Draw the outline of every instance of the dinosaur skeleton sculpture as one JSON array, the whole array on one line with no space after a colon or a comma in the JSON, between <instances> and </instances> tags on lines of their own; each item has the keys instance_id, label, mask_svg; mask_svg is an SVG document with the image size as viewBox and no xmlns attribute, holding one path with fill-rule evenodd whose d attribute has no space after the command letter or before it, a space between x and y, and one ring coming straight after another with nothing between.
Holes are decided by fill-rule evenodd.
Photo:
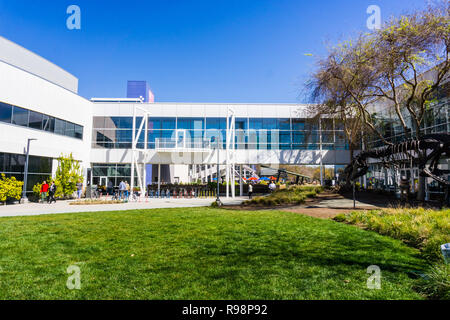
<instances>
[{"instance_id":1,"label":"dinosaur skeleton sculpture","mask_svg":"<svg viewBox=\"0 0 450 320\"><path fill-rule=\"evenodd\" d=\"M444 179L442 176L450 174L450 170L439 170L438 166L440 158L445 155L450 156L450 133L443 133L441 134L428 134L419 139L412 139L393 145L389 145L359 153L345 169L344 174L348 184L366 174L368 170L368 159L380 159L386 167L390 165L396 166L407 161L419 167L424 175L430 177L439 183L449 187L450 182Z\"/></svg>"}]
</instances>

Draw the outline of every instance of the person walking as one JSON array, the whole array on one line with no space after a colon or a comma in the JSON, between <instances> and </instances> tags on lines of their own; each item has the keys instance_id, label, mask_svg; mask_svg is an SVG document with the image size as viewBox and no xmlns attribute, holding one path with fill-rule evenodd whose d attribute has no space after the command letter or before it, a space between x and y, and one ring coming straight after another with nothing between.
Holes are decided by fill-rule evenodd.
<instances>
[{"instance_id":1,"label":"person walking","mask_svg":"<svg viewBox=\"0 0 450 320\"><path fill-rule=\"evenodd\" d=\"M249 199L252 199L253 189L253 185L250 183L248 187L248 193Z\"/></svg>"},{"instance_id":2,"label":"person walking","mask_svg":"<svg viewBox=\"0 0 450 320\"><path fill-rule=\"evenodd\" d=\"M77 191L77 198L80 199L81 199L82 192L83 186L83 184L79 179L77 185L76 183Z\"/></svg>"},{"instance_id":3,"label":"person walking","mask_svg":"<svg viewBox=\"0 0 450 320\"><path fill-rule=\"evenodd\" d=\"M48 200L47 200L50 205L53 201L54 202L56 203L56 199L54 198L57 188L56 184L53 182L52 182L49 188L49 195Z\"/></svg>"},{"instance_id":4,"label":"person walking","mask_svg":"<svg viewBox=\"0 0 450 320\"><path fill-rule=\"evenodd\" d=\"M121 201L124 197L126 189L126 183L125 185L124 181L121 181L119 185L120 200L121 198Z\"/></svg>"},{"instance_id":5,"label":"person walking","mask_svg":"<svg viewBox=\"0 0 450 320\"><path fill-rule=\"evenodd\" d=\"M41 199L42 203L44 203L47 198L47 194L48 192L49 186L46 181L43 181L43 185L42 183L40 191Z\"/></svg>"},{"instance_id":6,"label":"person walking","mask_svg":"<svg viewBox=\"0 0 450 320\"><path fill-rule=\"evenodd\" d=\"M130 186L128 182L128 181L125 182L126 188L126 200L128 201L130 194Z\"/></svg>"}]
</instances>

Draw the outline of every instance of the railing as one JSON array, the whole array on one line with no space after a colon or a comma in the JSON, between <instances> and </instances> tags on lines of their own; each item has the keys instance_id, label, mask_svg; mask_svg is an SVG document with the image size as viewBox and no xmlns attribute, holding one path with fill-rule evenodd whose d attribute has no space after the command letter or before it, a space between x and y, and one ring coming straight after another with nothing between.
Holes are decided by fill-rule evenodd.
<instances>
[{"instance_id":1,"label":"railing","mask_svg":"<svg viewBox=\"0 0 450 320\"><path fill-rule=\"evenodd\" d=\"M156 138L155 141L155 150L171 150L175 151L182 150L210 150L212 149L210 140L203 140L199 141L197 140L187 139L177 140L169 138Z\"/></svg>"}]
</instances>

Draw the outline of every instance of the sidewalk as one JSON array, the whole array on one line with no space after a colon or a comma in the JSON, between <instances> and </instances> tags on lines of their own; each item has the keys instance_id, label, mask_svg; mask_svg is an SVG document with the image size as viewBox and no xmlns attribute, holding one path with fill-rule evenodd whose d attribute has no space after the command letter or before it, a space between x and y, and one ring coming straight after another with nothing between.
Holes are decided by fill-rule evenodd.
<instances>
[{"instance_id":1,"label":"sidewalk","mask_svg":"<svg viewBox=\"0 0 450 320\"><path fill-rule=\"evenodd\" d=\"M70 205L69 203L74 200L66 201L58 201L52 204L32 203L8 205L6 206L0 204L0 217L23 216L48 214L67 213L92 212L109 211L118 211L142 209L172 208L189 207L197 207L208 206L216 200L212 198L204 199L197 198L189 199L163 199L149 198L147 201L122 203L118 204L79 205ZM248 198L245 197L237 197L234 199L231 198L227 199L225 197L220 200L227 205L238 205Z\"/></svg>"}]
</instances>

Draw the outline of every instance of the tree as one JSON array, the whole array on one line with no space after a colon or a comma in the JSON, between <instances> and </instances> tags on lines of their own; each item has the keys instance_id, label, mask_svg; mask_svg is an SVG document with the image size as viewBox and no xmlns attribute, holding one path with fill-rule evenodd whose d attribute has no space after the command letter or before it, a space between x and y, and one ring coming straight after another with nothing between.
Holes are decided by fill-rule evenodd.
<instances>
[{"instance_id":1,"label":"tree","mask_svg":"<svg viewBox=\"0 0 450 320\"><path fill-rule=\"evenodd\" d=\"M340 117L344 121L347 137L358 137L362 130L370 132L386 145L394 144L386 129L391 129L393 122L402 128L404 138L413 138L418 139L424 134L420 129L425 120L427 112L437 96L438 90L447 81L450 64L449 59L450 28L448 16L449 12L448 1L441 5L392 19L381 29L369 34L360 34L356 39L342 43L330 50L327 57L319 61L317 69L308 85L317 104L313 109L318 113L326 113ZM424 200L424 178L420 174L418 200ZM419 153L419 157L426 156Z\"/></svg>"},{"instance_id":2,"label":"tree","mask_svg":"<svg viewBox=\"0 0 450 320\"><path fill-rule=\"evenodd\" d=\"M83 181L83 175L82 177L79 161L74 159L72 153L67 156L61 155L58 159L58 166L54 180L57 187L56 196L59 197L67 197L73 194L76 190L76 185L78 181Z\"/></svg>"},{"instance_id":3,"label":"tree","mask_svg":"<svg viewBox=\"0 0 450 320\"><path fill-rule=\"evenodd\" d=\"M17 181L15 177L7 178L6 178L5 174L1 173L0 186L0 202L5 202L5 204L8 199L11 199L20 200L22 194L23 182L19 181Z\"/></svg>"}]
</instances>

